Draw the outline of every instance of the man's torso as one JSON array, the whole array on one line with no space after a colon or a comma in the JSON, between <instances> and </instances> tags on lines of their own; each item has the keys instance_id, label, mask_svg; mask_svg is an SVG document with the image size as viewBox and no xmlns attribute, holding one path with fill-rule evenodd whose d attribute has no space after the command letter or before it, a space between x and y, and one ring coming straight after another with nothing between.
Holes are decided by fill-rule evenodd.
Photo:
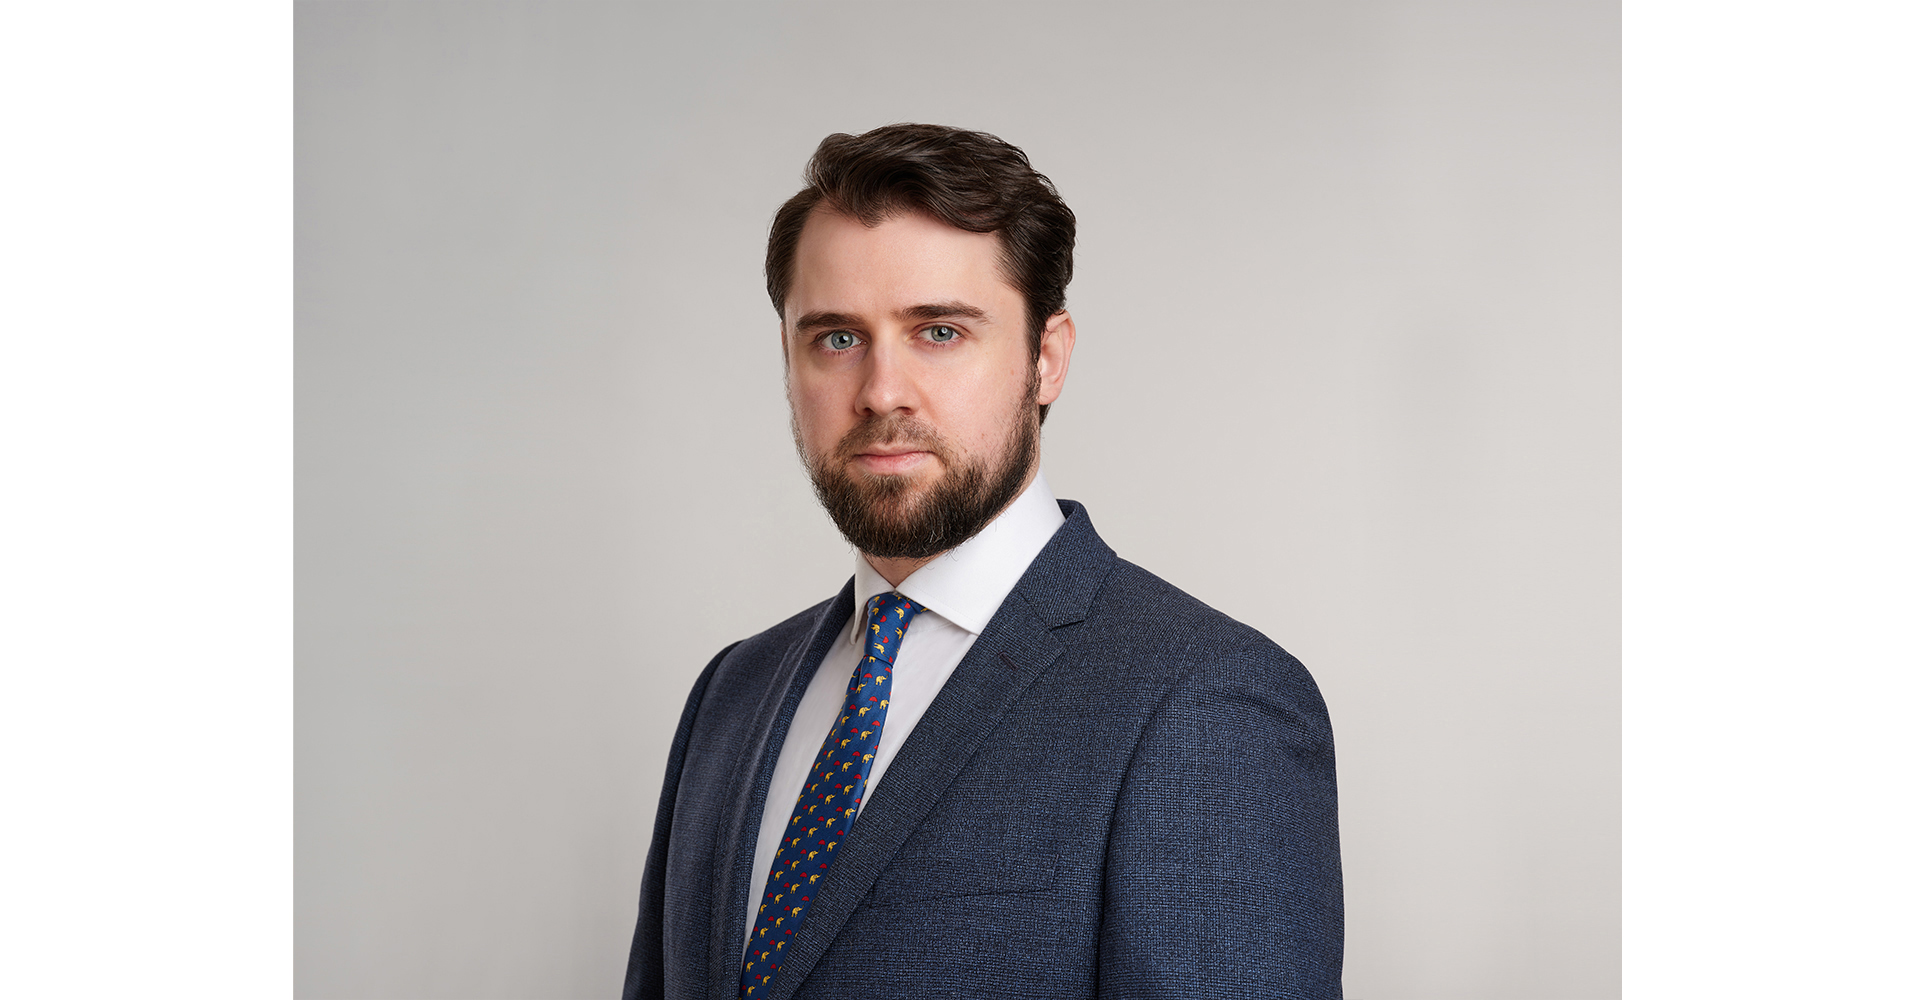
<instances>
[{"instance_id":1,"label":"man's torso","mask_svg":"<svg viewBox=\"0 0 1920 1000\"><path fill-rule=\"evenodd\" d=\"M1220 955L1201 940L1157 940L1159 935L1204 935L1215 919L1267 925L1281 966L1278 995L1337 996L1339 958L1338 856L1333 824L1331 736L1317 691L1298 662L1263 637L1111 554L1079 512L1002 606L932 704L854 824L803 925L790 940L771 996L1095 996L1191 974L1193 981L1271 981L1258 955ZM688 720L668 832L658 891L661 983L667 996L724 996L736 991L756 838L779 748L800 695L852 610L851 590L735 646L710 666ZM1300 954L1332 970L1332 987L1302 979Z\"/></svg>"}]
</instances>

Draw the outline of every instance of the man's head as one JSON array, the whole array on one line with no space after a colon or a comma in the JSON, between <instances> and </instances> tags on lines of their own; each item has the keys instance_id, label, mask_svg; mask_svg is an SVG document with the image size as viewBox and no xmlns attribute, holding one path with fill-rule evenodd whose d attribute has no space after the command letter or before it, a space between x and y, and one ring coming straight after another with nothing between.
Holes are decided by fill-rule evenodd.
<instances>
[{"instance_id":1,"label":"man's head","mask_svg":"<svg viewBox=\"0 0 1920 1000\"><path fill-rule=\"evenodd\" d=\"M897 124L856 137L836 134L823 141L807 169L808 186L779 210L768 240L768 292L779 312L796 440L822 501L848 539L869 556L921 560L957 545L983 528L1032 477L1037 461L1039 424L1062 387L1075 333L1063 306L1074 237L1074 216L1019 150L989 135L936 126Z\"/></svg>"}]
</instances>

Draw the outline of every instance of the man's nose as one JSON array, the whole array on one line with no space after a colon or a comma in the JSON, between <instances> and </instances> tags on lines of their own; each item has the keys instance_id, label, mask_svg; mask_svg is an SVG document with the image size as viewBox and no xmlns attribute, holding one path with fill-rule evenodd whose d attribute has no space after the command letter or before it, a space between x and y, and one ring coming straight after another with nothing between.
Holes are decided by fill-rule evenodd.
<instances>
[{"instance_id":1,"label":"man's nose","mask_svg":"<svg viewBox=\"0 0 1920 1000\"><path fill-rule=\"evenodd\" d=\"M862 415L884 416L896 412L914 412L918 406L917 388L909 349L895 338L885 337L870 346L862 370L862 382L855 406Z\"/></svg>"}]
</instances>

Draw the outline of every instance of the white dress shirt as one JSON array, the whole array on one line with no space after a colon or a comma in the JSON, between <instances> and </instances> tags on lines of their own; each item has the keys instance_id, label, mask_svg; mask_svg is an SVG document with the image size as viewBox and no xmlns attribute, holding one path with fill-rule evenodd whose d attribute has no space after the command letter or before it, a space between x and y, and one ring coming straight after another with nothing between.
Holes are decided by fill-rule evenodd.
<instances>
[{"instance_id":1,"label":"white dress shirt","mask_svg":"<svg viewBox=\"0 0 1920 1000\"><path fill-rule=\"evenodd\" d=\"M751 936L771 864L808 773L845 702L847 685L863 654L866 606L872 597L893 591L924 607L907 628L894 663L890 703L862 799L869 803L895 754L1026 569L1065 520L1042 473L978 535L929 562L893 588L857 551L854 555L854 611L814 675L797 708L778 759L764 807L754 858L754 883L747 900L743 953Z\"/></svg>"}]
</instances>

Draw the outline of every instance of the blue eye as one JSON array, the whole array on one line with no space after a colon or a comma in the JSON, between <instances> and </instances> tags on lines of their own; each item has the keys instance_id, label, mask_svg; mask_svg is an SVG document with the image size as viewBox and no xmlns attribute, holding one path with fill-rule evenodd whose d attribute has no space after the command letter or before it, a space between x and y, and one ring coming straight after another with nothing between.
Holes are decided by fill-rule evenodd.
<instances>
[{"instance_id":1,"label":"blue eye","mask_svg":"<svg viewBox=\"0 0 1920 1000\"><path fill-rule=\"evenodd\" d=\"M827 335L824 339L826 345L831 349L837 351L843 351L849 349L859 343L859 338L847 331L836 331Z\"/></svg>"},{"instance_id":2,"label":"blue eye","mask_svg":"<svg viewBox=\"0 0 1920 1000\"><path fill-rule=\"evenodd\" d=\"M950 342L958 335L956 330L949 326L940 325L928 328L925 332L929 340L938 343Z\"/></svg>"}]
</instances>

